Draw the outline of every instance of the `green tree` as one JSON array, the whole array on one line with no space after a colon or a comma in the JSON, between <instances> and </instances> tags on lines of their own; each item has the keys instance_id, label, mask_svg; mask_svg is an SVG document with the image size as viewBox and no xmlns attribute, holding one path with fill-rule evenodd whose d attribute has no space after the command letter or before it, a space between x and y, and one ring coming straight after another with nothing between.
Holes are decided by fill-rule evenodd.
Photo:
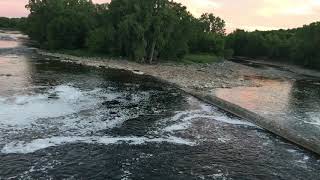
<instances>
[{"instance_id":1,"label":"green tree","mask_svg":"<svg viewBox=\"0 0 320 180\"><path fill-rule=\"evenodd\" d=\"M207 13L203 14L202 14L199 20L200 20L204 32L209 32L221 35L225 35L225 21L219 17L214 16L211 12L210 14Z\"/></svg>"},{"instance_id":2,"label":"green tree","mask_svg":"<svg viewBox=\"0 0 320 180\"><path fill-rule=\"evenodd\" d=\"M105 27L100 27L95 29L90 32L86 41L86 44L90 51L95 52L112 54L114 52L113 49L113 44L115 40L114 38L115 32L113 26L109 26Z\"/></svg>"},{"instance_id":3,"label":"green tree","mask_svg":"<svg viewBox=\"0 0 320 180\"><path fill-rule=\"evenodd\" d=\"M62 48L72 49L84 47L86 35L95 24L95 20L92 18L95 12L95 8L94 4L90 1L84 0L29 0L29 3L26 7L30 10L30 14L28 18L29 26L27 32L30 37L40 42L41 44L53 49Z\"/></svg>"},{"instance_id":4,"label":"green tree","mask_svg":"<svg viewBox=\"0 0 320 180\"><path fill-rule=\"evenodd\" d=\"M26 26L26 18L14 18L0 17L0 28L9 29L24 30Z\"/></svg>"},{"instance_id":5,"label":"green tree","mask_svg":"<svg viewBox=\"0 0 320 180\"><path fill-rule=\"evenodd\" d=\"M200 52L209 53L220 55L224 54L225 23L220 17L215 17L211 14L206 14L198 19L193 17L182 4L167 0L116 0L112 1L108 4L95 5L89 0L29 0L27 7L31 12L28 18L28 28L27 32L31 38L36 40L44 47L52 49L76 49L85 47L92 51L127 57L136 61L152 63L156 60L165 58L177 60L181 59L188 53Z\"/></svg>"},{"instance_id":6,"label":"green tree","mask_svg":"<svg viewBox=\"0 0 320 180\"><path fill-rule=\"evenodd\" d=\"M320 54L317 47L320 47L320 22L308 24L300 28L285 30L262 31L246 32L242 30L237 30L227 36L226 45L227 48L232 48L236 56L261 57L266 57L271 60L275 61L279 61L298 64L307 67L320 69Z\"/></svg>"}]
</instances>

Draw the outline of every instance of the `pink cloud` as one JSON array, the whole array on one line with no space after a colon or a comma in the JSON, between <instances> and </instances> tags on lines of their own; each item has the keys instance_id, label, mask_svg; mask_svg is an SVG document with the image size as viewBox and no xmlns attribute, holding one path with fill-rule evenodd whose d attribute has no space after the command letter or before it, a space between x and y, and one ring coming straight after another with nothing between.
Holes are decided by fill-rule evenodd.
<instances>
[{"instance_id":1,"label":"pink cloud","mask_svg":"<svg viewBox=\"0 0 320 180\"><path fill-rule=\"evenodd\" d=\"M226 20L227 24L227 29L230 31L236 28L243 28L249 30L259 29L263 30L285 28L291 28L300 26L316 21L320 21L320 0L243 0L175 0L185 5L186 5L193 14L197 16L204 12L212 12ZM15 17L27 16L28 12L24 7L28 0L0 0L0 16ZM96 3L101 3L108 2L111 0L92 0Z\"/></svg>"},{"instance_id":2,"label":"pink cloud","mask_svg":"<svg viewBox=\"0 0 320 180\"><path fill-rule=\"evenodd\" d=\"M25 8L26 3L27 5L27 0L0 0L0 16L13 17L21 17L26 16L28 15L28 11Z\"/></svg>"},{"instance_id":3,"label":"pink cloud","mask_svg":"<svg viewBox=\"0 0 320 180\"><path fill-rule=\"evenodd\" d=\"M254 29L264 30L286 28L294 28L320 20L320 0L249 0L179 0L175 0L189 6L188 7L191 12L196 15L203 12L211 12L223 18L227 23L227 29L230 31L238 28L242 28L248 30L256 30ZM203 3L196 3L201 1Z\"/></svg>"},{"instance_id":4,"label":"pink cloud","mask_svg":"<svg viewBox=\"0 0 320 180\"><path fill-rule=\"evenodd\" d=\"M25 9L25 6L28 2L28 0L0 0L0 17L4 16L5 17L22 17L27 16L29 12L27 11L29 10ZM103 3L111 1L109 0L93 0L93 2L98 3Z\"/></svg>"}]
</instances>

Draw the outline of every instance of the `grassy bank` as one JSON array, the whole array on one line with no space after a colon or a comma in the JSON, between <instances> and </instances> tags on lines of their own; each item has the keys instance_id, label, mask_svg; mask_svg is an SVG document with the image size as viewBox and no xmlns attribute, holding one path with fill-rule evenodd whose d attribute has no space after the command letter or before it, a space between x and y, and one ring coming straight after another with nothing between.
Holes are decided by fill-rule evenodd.
<instances>
[{"instance_id":1,"label":"grassy bank","mask_svg":"<svg viewBox=\"0 0 320 180\"><path fill-rule=\"evenodd\" d=\"M210 63L208 64L212 63L219 62L223 60L223 59L224 58L220 57L214 55L208 54L189 54L185 56L182 60L182 62L187 64L198 63L200 64L205 63L205 64Z\"/></svg>"},{"instance_id":2,"label":"grassy bank","mask_svg":"<svg viewBox=\"0 0 320 180\"><path fill-rule=\"evenodd\" d=\"M222 57L214 56L216 55L206 54L187 54L183 59L174 61L170 61L168 62L173 62L187 64L208 64L217 62L221 62L223 59ZM57 53L66 54L78 57L95 57L108 59L109 58L120 59L120 57L111 56L107 54L101 53L92 52L85 49L77 49L75 50L60 50L52 51L50 52ZM165 61L163 62L167 62L169 61Z\"/></svg>"},{"instance_id":3,"label":"grassy bank","mask_svg":"<svg viewBox=\"0 0 320 180\"><path fill-rule=\"evenodd\" d=\"M105 58L109 58L112 57L108 55L103 53L98 53L89 51L85 49L80 49L70 50L65 49L61 50L51 50L50 52L54 53L58 53L70 55L78 57L96 57Z\"/></svg>"}]
</instances>

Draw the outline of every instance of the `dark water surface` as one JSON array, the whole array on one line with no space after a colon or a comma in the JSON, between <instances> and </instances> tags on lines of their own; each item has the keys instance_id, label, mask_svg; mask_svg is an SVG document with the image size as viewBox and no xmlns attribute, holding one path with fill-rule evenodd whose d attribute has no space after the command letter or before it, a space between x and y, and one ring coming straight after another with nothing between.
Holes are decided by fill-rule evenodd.
<instances>
[{"instance_id":1,"label":"dark water surface","mask_svg":"<svg viewBox=\"0 0 320 180\"><path fill-rule=\"evenodd\" d=\"M59 62L47 57L39 56L26 47L19 45L0 52L0 179L318 179L320 170L320 161L315 155L307 152L281 139L248 122L195 99L170 86L161 83L149 77L136 75L122 71L92 68Z\"/></svg>"}]
</instances>

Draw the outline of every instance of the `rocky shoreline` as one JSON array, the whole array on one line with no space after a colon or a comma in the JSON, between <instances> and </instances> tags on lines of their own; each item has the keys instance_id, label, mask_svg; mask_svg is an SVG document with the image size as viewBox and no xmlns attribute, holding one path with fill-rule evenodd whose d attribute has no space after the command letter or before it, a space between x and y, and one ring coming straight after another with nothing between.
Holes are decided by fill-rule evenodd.
<instances>
[{"instance_id":1,"label":"rocky shoreline","mask_svg":"<svg viewBox=\"0 0 320 180\"><path fill-rule=\"evenodd\" d=\"M189 64L167 63L161 63L152 65L146 64L142 64L121 59L109 59L90 57L79 57L65 54L53 53L41 50L37 50L38 54L45 56L54 57L64 62L68 62L95 67L100 67L132 71L134 74L149 75L178 86L180 88L187 90L192 90L211 93L218 88L230 88L242 86L247 86L251 87L260 85L256 83L250 77L266 76L263 73L259 72L254 68L252 68L236 63L229 61L225 61L209 64ZM274 78L273 75L269 74Z\"/></svg>"},{"instance_id":2,"label":"rocky shoreline","mask_svg":"<svg viewBox=\"0 0 320 180\"><path fill-rule=\"evenodd\" d=\"M125 70L130 71L136 74L149 75L174 85L184 90L212 94L216 89L223 88L246 87L259 87L262 85L255 79L267 79L288 80L293 81L298 80L306 76L320 77L319 72L314 71L298 67L290 66L290 70L284 70L284 67L279 66L279 69L275 68L260 69L248 66L238 63L230 61L224 61L208 64L196 64L166 63L160 63L151 65L147 64L143 64L122 59L103 58L91 57L81 57L65 54L49 52L37 49L37 53L44 56L54 57L63 62L70 62L87 66L108 68Z\"/></svg>"}]
</instances>

